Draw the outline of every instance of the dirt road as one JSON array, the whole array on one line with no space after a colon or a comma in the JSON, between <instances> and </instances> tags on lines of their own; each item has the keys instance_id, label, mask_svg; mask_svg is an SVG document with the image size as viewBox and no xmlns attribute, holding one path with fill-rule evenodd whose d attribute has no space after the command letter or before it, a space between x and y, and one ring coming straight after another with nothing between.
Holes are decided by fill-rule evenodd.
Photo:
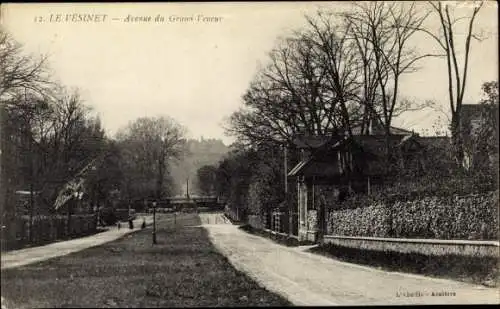
<instances>
[{"instance_id":1,"label":"dirt road","mask_svg":"<svg viewBox=\"0 0 500 309\"><path fill-rule=\"evenodd\" d=\"M499 304L499 290L443 279L436 279L423 276L384 271L373 268L343 262L306 252L304 247L286 247L275 243L268 239L249 234L228 223L221 214L200 214L204 228L208 230L212 242L230 261L238 269L245 272L269 290L280 294L296 305L386 305L409 304Z\"/></svg>"}]
</instances>

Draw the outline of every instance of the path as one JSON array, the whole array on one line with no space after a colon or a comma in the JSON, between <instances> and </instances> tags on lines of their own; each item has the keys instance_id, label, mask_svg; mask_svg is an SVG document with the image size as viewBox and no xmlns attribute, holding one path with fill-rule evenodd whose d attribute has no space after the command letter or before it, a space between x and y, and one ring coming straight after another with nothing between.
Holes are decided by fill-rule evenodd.
<instances>
[{"instance_id":1,"label":"path","mask_svg":"<svg viewBox=\"0 0 500 309\"><path fill-rule=\"evenodd\" d=\"M496 304L500 303L498 290L444 279L436 279L424 276L383 271L377 269L339 261L304 251L304 247L288 247L277 244L268 239L246 233L234 225L223 223L222 214L200 214L203 225L209 232L211 240L221 253L225 255L236 268L246 273L269 290L281 294L296 305L388 305L411 304ZM431 293L442 293L455 294L455 296L432 296Z\"/></svg>"},{"instance_id":2,"label":"path","mask_svg":"<svg viewBox=\"0 0 500 309\"><path fill-rule=\"evenodd\" d=\"M6 252L1 254L1 269L6 269L21 266L46 260L48 259L65 255L109 242L117 239L132 232L139 230L143 219L145 217L147 226L153 222L152 216L148 215L146 216L137 216L137 218L134 222L134 229L130 230L128 227L128 223L122 223L120 230L115 226L109 227L109 230L104 232L88 236L65 241L62 241L46 245Z\"/></svg>"}]
</instances>

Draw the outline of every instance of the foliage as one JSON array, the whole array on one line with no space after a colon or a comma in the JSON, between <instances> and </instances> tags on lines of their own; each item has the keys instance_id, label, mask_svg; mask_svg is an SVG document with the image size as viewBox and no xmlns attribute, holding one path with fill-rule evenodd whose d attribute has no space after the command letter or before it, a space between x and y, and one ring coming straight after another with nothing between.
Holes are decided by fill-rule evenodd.
<instances>
[{"instance_id":1,"label":"foliage","mask_svg":"<svg viewBox=\"0 0 500 309\"><path fill-rule=\"evenodd\" d=\"M498 191L483 194L449 197L427 197L411 200L373 198L371 202L367 200L357 205L361 207L330 211L328 232L337 235L408 238L455 239L498 239Z\"/></svg>"},{"instance_id":2,"label":"foliage","mask_svg":"<svg viewBox=\"0 0 500 309\"><path fill-rule=\"evenodd\" d=\"M217 189L216 189L218 196L226 200L227 203L232 210L233 211L238 214L236 219L239 220L245 217L248 210L247 200L248 190L251 181L252 173L256 164L257 154L254 150L234 149L220 162L216 174Z\"/></svg>"},{"instance_id":3,"label":"foliage","mask_svg":"<svg viewBox=\"0 0 500 309\"><path fill-rule=\"evenodd\" d=\"M55 200L63 187L77 176L81 169L106 151L106 138L99 119L80 97L78 89L69 90L50 79L49 69L46 65L47 57L43 55L39 58L25 54L23 46L17 42L4 30L0 28L0 56L1 62L0 95L1 149L2 147L1 166L2 191L0 194L2 217L5 226L2 230L2 240L15 238L15 190L40 191L29 215L53 213ZM95 179L88 175L81 175L87 182L85 199L94 194L95 189L91 184ZM48 229L41 231L47 233Z\"/></svg>"},{"instance_id":4,"label":"foliage","mask_svg":"<svg viewBox=\"0 0 500 309\"><path fill-rule=\"evenodd\" d=\"M243 214L243 216L250 215L263 215L271 209L279 206L280 202L284 201L283 166L282 148L271 144L262 144L257 148L237 148L221 161L216 172L217 187L217 191L220 196L226 199L229 206Z\"/></svg>"},{"instance_id":5,"label":"foliage","mask_svg":"<svg viewBox=\"0 0 500 309\"><path fill-rule=\"evenodd\" d=\"M498 97L498 81L485 82L482 87L483 94L483 98L480 103L478 114L474 115L477 122L472 123L469 115L462 120L465 124L462 129L464 148L464 152L469 160L466 166L470 172L476 173L481 172L486 173L494 171L498 171L498 128L499 130L498 121L499 100Z\"/></svg>"},{"instance_id":6,"label":"foliage","mask_svg":"<svg viewBox=\"0 0 500 309\"><path fill-rule=\"evenodd\" d=\"M54 201L62 187L78 173L83 167L103 153L106 141L99 119L91 114L91 110L81 99L77 90L70 92L61 86L51 92L51 96L40 98L33 94L12 97L5 109L4 120L7 126L11 127L14 133L7 137L9 146L15 149L21 155L12 163L16 166L18 173L13 178L12 185L18 189L26 190L41 191L41 204L36 207L43 212L51 212Z\"/></svg>"},{"instance_id":7,"label":"foliage","mask_svg":"<svg viewBox=\"0 0 500 309\"><path fill-rule=\"evenodd\" d=\"M211 165L205 165L198 169L197 174L197 180L198 190L204 195L209 195L213 194L215 186L216 174L216 167Z\"/></svg>"},{"instance_id":8,"label":"foliage","mask_svg":"<svg viewBox=\"0 0 500 309\"><path fill-rule=\"evenodd\" d=\"M114 209L106 207L100 210L100 214L99 214L101 222L105 225L108 226L113 225L117 222L118 218L114 210Z\"/></svg>"},{"instance_id":9,"label":"foliage","mask_svg":"<svg viewBox=\"0 0 500 309\"><path fill-rule=\"evenodd\" d=\"M117 139L120 151L120 169L124 175L122 184L120 188L121 198L131 200L137 198L148 198L164 196L174 191L171 187L173 184L168 176L169 174L169 166L174 159L178 158L184 153L185 147L185 128L169 117L162 116L149 118L145 117L139 118L129 124L118 132Z\"/></svg>"}]
</instances>

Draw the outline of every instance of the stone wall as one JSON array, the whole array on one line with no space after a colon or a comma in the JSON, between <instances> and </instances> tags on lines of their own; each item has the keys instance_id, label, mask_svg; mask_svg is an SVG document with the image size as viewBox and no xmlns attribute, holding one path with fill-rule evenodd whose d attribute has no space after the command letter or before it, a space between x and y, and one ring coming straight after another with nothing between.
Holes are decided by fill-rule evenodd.
<instances>
[{"instance_id":1,"label":"stone wall","mask_svg":"<svg viewBox=\"0 0 500 309\"><path fill-rule=\"evenodd\" d=\"M426 255L432 255L436 256L447 255L470 256L475 257L494 257L498 258L499 252L499 241L475 241L453 240L406 239L383 238L369 237L330 236L325 236L322 243L333 244L344 247L355 248L365 250L384 251L388 251L404 253L416 253Z\"/></svg>"}]
</instances>

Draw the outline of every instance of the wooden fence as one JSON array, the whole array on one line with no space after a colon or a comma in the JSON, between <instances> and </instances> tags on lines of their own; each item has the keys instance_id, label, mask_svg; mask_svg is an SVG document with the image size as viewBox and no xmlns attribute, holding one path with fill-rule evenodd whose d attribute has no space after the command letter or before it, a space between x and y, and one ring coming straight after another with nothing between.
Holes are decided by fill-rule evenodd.
<instances>
[{"instance_id":1,"label":"wooden fence","mask_svg":"<svg viewBox=\"0 0 500 309\"><path fill-rule=\"evenodd\" d=\"M72 215L70 223L69 234L68 233L68 219L66 215L50 216L35 216L30 230L29 216L23 216L15 218L15 238L5 243L4 249L15 249L30 245L49 243L54 241L77 237L95 233L97 229L97 215L89 214L85 215ZM30 238L30 231L32 234Z\"/></svg>"}]
</instances>

